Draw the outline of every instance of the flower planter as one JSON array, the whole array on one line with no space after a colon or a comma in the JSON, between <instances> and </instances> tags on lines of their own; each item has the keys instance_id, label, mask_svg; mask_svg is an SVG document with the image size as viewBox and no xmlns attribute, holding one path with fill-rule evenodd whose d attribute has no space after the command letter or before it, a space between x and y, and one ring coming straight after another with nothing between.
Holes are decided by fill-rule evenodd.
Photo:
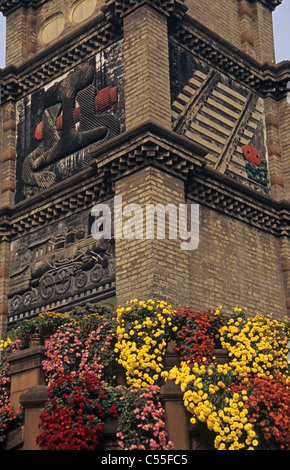
<instances>
[{"instance_id":1,"label":"flower planter","mask_svg":"<svg viewBox=\"0 0 290 470\"><path fill-rule=\"evenodd\" d=\"M42 366L42 362L45 357L45 351L44 346L40 345L23 350L21 350L10 355L7 359L11 377L10 400L10 406L16 409L19 409L19 398L22 393L36 385L41 385L45 383L45 378Z\"/></svg>"},{"instance_id":2,"label":"flower planter","mask_svg":"<svg viewBox=\"0 0 290 470\"><path fill-rule=\"evenodd\" d=\"M168 343L167 348L164 359L164 369L168 371L175 366L179 366L181 361L180 354L175 350L175 346L176 342L172 341Z\"/></svg>"},{"instance_id":3,"label":"flower planter","mask_svg":"<svg viewBox=\"0 0 290 470\"><path fill-rule=\"evenodd\" d=\"M228 351L224 349L214 349L213 360L215 363L220 364L225 364L229 362L229 358Z\"/></svg>"},{"instance_id":4,"label":"flower planter","mask_svg":"<svg viewBox=\"0 0 290 470\"><path fill-rule=\"evenodd\" d=\"M207 428L206 423L199 422L189 425L189 430L190 450L215 450L214 443L215 433Z\"/></svg>"},{"instance_id":5,"label":"flower planter","mask_svg":"<svg viewBox=\"0 0 290 470\"><path fill-rule=\"evenodd\" d=\"M33 335L30 340L29 343L29 348L37 347L38 346L42 346L43 344L43 343L42 339L40 335Z\"/></svg>"},{"instance_id":6,"label":"flower planter","mask_svg":"<svg viewBox=\"0 0 290 470\"><path fill-rule=\"evenodd\" d=\"M106 418L102 436L100 440L100 444L98 445L96 450L121 450L120 446L118 444L118 440L116 436L118 425L119 423L118 418Z\"/></svg>"}]
</instances>

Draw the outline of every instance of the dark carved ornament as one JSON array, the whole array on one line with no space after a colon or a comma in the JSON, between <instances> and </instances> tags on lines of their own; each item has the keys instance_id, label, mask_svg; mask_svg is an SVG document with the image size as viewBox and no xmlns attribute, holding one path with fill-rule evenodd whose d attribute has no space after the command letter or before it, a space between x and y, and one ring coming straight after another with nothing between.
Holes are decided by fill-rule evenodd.
<instances>
[{"instance_id":1,"label":"dark carved ornament","mask_svg":"<svg viewBox=\"0 0 290 470\"><path fill-rule=\"evenodd\" d=\"M28 96L18 101L16 109L17 122L16 135L16 151L17 155L16 170L17 181L16 202L31 197L37 193L51 187L58 182L64 180L89 167L92 160L88 151L92 146L99 145L115 137L124 130L124 95L123 88L124 78L122 52L122 41L120 41L75 68L47 85L40 87Z\"/></svg>"},{"instance_id":2,"label":"dark carved ornament","mask_svg":"<svg viewBox=\"0 0 290 470\"><path fill-rule=\"evenodd\" d=\"M227 75L223 74L208 66L205 61L198 60L189 52L178 46L172 41L170 45L172 108L172 128L175 132L201 144L209 150L205 158L207 165L221 173L230 176L235 180L266 194L269 190L266 139L266 133L264 121L264 103L260 97L247 88L229 79ZM249 150L245 153L245 148Z\"/></svg>"},{"instance_id":3,"label":"dark carved ornament","mask_svg":"<svg viewBox=\"0 0 290 470\"><path fill-rule=\"evenodd\" d=\"M163 169L184 180L187 196L197 202L277 236L290 236L290 204L284 201L278 202L263 194L259 194L240 183L204 165L205 150L199 147L173 132L164 131L156 125L146 124L129 132L125 132L117 137L117 141L108 141L90 152L95 161L90 170L86 170L86 184L82 185L84 174L80 173L69 179L45 190L45 199L41 193L16 205L12 208L6 207L0 210L0 241L11 241L16 240L58 221L74 215L77 211L81 211L114 194L114 180L122 175L127 175L149 165Z\"/></svg>"},{"instance_id":4,"label":"dark carved ornament","mask_svg":"<svg viewBox=\"0 0 290 470\"><path fill-rule=\"evenodd\" d=\"M77 33L72 34L69 41L65 38L49 48L43 53L38 54L28 63L18 67L10 66L0 71L0 79L1 91L0 104L9 100L18 100L43 84L60 75L82 61L89 58L99 50L121 38L123 33L123 17L131 11L146 3L168 16L169 34L172 39L213 66L230 75L240 83L244 84L263 97L271 96L275 99L283 99L287 93L287 84L290 80L290 69L287 61L278 65L272 64L261 64L235 48L229 48L228 43L194 20L188 17L186 3L181 0L141 0L137 1L127 0L107 0L101 9L102 13L99 17L97 22L84 26L84 34ZM0 9L3 13L19 6L35 6L45 2L29 1L0 1ZM280 2L262 0L270 8L277 6Z\"/></svg>"},{"instance_id":5,"label":"dark carved ornament","mask_svg":"<svg viewBox=\"0 0 290 470\"><path fill-rule=\"evenodd\" d=\"M25 157L22 169L22 180L29 186L48 187L55 183L56 175L54 171L50 169L52 165L65 157L86 147L90 144L110 139L119 133L120 127L116 118L108 113L103 113L113 104L117 103L117 87L107 87L96 94L93 84L94 76L94 69L90 64L86 64L69 74L67 78L51 87L45 94L44 99L45 110L43 114L43 119L37 127L34 135L40 144L32 152ZM76 97L79 105L75 107Z\"/></svg>"},{"instance_id":6,"label":"dark carved ornament","mask_svg":"<svg viewBox=\"0 0 290 470\"><path fill-rule=\"evenodd\" d=\"M80 214L75 214L65 220L42 228L19 239L12 242L11 247L12 258L10 268L10 308L9 323L28 316L37 314L44 309L48 310L63 304L72 305L82 300L96 299L111 294L115 288L114 246L112 241L96 240L89 234L89 213L86 209Z\"/></svg>"}]
</instances>

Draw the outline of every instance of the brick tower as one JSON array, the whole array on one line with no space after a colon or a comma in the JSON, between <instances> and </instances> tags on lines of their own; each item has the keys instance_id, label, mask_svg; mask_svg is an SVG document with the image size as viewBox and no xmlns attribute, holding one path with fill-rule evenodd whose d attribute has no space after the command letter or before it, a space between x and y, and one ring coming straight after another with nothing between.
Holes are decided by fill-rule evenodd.
<instances>
[{"instance_id":1,"label":"brick tower","mask_svg":"<svg viewBox=\"0 0 290 470\"><path fill-rule=\"evenodd\" d=\"M272 25L272 13L282 0L135 0L62 0L0 0L0 10L7 19L6 69L0 70L0 328L2 335L19 320L32 317L45 310L63 311L84 303L105 301L120 304L132 298L164 298L174 305L190 305L194 308L246 306L250 313L272 313L280 318L290 310L290 253L289 230L290 208L290 109L286 97L290 73L290 62L275 64ZM93 205L104 202L112 208L117 195L122 198L123 207L129 204L174 206L194 204L199 210L199 243L193 250L182 250L178 237L138 236L96 240L91 234ZM122 221L131 220L125 213Z\"/></svg>"}]
</instances>

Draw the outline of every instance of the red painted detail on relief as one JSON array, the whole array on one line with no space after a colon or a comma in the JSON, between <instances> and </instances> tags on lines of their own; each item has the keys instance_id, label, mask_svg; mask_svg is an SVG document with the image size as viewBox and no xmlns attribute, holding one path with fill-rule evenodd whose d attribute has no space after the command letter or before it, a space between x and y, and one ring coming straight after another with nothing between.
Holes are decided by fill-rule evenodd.
<instances>
[{"instance_id":1,"label":"red painted detail on relief","mask_svg":"<svg viewBox=\"0 0 290 470\"><path fill-rule=\"evenodd\" d=\"M262 161L261 155L259 151L252 145L254 144L249 144L251 145L247 145L243 146L243 150L244 158L248 161L254 166L260 166Z\"/></svg>"},{"instance_id":2,"label":"red painted detail on relief","mask_svg":"<svg viewBox=\"0 0 290 470\"><path fill-rule=\"evenodd\" d=\"M101 112L106 110L107 109L113 104L117 103L118 99L118 87L111 87L109 86L99 91L95 99L95 109L97 112Z\"/></svg>"},{"instance_id":3,"label":"red painted detail on relief","mask_svg":"<svg viewBox=\"0 0 290 470\"><path fill-rule=\"evenodd\" d=\"M75 120L79 120L81 115L81 112L80 107L76 107L78 108L75 108L73 112L73 116Z\"/></svg>"},{"instance_id":4,"label":"red painted detail on relief","mask_svg":"<svg viewBox=\"0 0 290 470\"><path fill-rule=\"evenodd\" d=\"M41 121L36 128L35 132L35 136L36 140L41 141L42 139L42 127L43 125Z\"/></svg>"},{"instance_id":5,"label":"red painted detail on relief","mask_svg":"<svg viewBox=\"0 0 290 470\"><path fill-rule=\"evenodd\" d=\"M98 112L102 112L108 109L112 105L118 102L118 87L111 87L109 86L99 91L95 99L95 110ZM40 141L42 140L43 123L41 121L36 128L35 133L35 138ZM80 120L81 116L81 111L80 107L76 107L73 111L73 117L75 121ZM63 122L63 115L62 114L57 117L56 122L56 127L57 131L61 131Z\"/></svg>"},{"instance_id":6,"label":"red painted detail on relief","mask_svg":"<svg viewBox=\"0 0 290 470\"><path fill-rule=\"evenodd\" d=\"M59 115L57 118L56 123L56 127L57 131L60 131L62 128L62 115Z\"/></svg>"}]
</instances>

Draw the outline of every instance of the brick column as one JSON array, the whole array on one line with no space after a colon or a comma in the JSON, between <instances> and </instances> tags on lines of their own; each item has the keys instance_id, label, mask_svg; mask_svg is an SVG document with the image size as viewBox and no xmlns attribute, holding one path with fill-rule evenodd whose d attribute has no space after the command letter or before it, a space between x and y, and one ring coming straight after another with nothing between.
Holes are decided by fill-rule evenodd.
<instances>
[{"instance_id":1,"label":"brick column","mask_svg":"<svg viewBox=\"0 0 290 470\"><path fill-rule=\"evenodd\" d=\"M19 399L22 394L32 387L38 385L43 385L45 381L44 373L42 369L42 362L45 356L44 354L45 350L44 346L36 346L31 348L14 353L8 357L8 361L10 369L11 380L10 403L11 407L18 409L20 403Z\"/></svg>"},{"instance_id":2,"label":"brick column","mask_svg":"<svg viewBox=\"0 0 290 470\"><path fill-rule=\"evenodd\" d=\"M269 62L275 63L274 39L273 32L272 14L271 10L267 7L260 1L252 2L253 18L253 40L256 59L262 63Z\"/></svg>"},{"instance_id":3,"label":"brick column","mask_svg":"<svg viewBox=\"0 0 290 470\"><path fill-rule=\"evenodd\" d=\"M24 421L23 444L23 450L41 450L39 446L36 443L36 436L40 434L41 430L39 429L39 425L41 410L43 408L48 396L48 393L46 385L35 385L20 396L20 403L24 410Z\"/></svg>"},{"instance_id":4,"label":"brick column","mask_svg":"<svg viewBox=\"0 0 290 470\"><path fill-rule=\"evenodd\" d=\"M289 201L290 199L290 141L289 137L290 133L290 105L285 97L278 105L278 112L280 135L280 156L281 164L283 168L284 182L284 198Z\"/></svg>"},{"instance_id":5,"label":"brick column","mask_svg":"<svg viewBox=\"0 0 290 470\"><path fill-rule=\"evenodd\" d=\"M269 161L269 167L271 191L271 196L277 200L285 199L285 194L284 192L285 188L282 154L280 134L279 111L279 104L270 98L264 100L265 106L265 120L267 136L267 142Z\"/></svg>"},{"instance_id":6,"label":"brick column","mask_svg":"<svg viewBox=\"0 0 290 470\"><path fill-rule=\"evenodd\" d=\"M15 147L16 143L15 136L16 138L16 126L15 103L9 100L1 109L0 122L0 135L2 143L0 151L0 190L1 194L0 199L0 207L14 204L15 180L15 163L16 151Z\"/></svg>"},{"instance_id":7,"label":"brick column","mask_svg":"<svg viewBox=\"0 0 290 470\"><path fill-rule=\"evenodd\" d=\"M18 66L22 64L27 57L27 27L26 12L26 8L22 6L18 8L7 16L6 23L6 66L12 65Z\"/></svg>"},{"instance_id":8,"label":"brick column","mask_svg":"<svg viewBox=\"0 0 290 470\"><path fill-rule=\"evenodd\" d=\"M16 174L15 176L15 160L16 156L15 143L16 124L15 111L15 102L9 101L0 107L0 223L1 227L0 242L0 338L6 338L6 328L8 309L9 272L10 258L10 244L6 226L7 220L5 220L6 216L1 214L1 208L8 206L12 206L14 203Z\"/></svg>"},{"instance_id":9,"label":"brick column","mask_svg":"<svg viewBox=\"0 0 290 470\"><path fill-rule=\"evenodd\" d=\"M126 131L146 122L150 122L171 130L171 108L168 43L167 15L147 4L143 4L128 12L123 19L124 43ZM117 300L118 304L122 304L132 298L164 298L174 305L190 301L189 300L188 255L180 250L180 240L157 239L156 233L154 239L146 239L144 217L144 225L143 238L129 240L124 238L116 240L116 278ZM175 204L184 203L184 188L183 181L164 172L151 167L147 167L116 181L115 186L115 195L123 198L123 207L129 204L139 204L142 208L145 217L146 205L161 203L164 207L169 203ZM181 293L179 285L184 286Z\"/></svg>"},{"instance_id":10,"label":"brick column","mask_svg":"<svg viewBox=\"0 0 290 470\"><path fill-rule=\"evenodd\" d=\"M253 29L253 12L251 7L246 0L242 0L239 9L240 18L241 40L242 50L252 56L255 56L254 46Z\"/></svg>"},{"instance_id":11,"label":"brick column","mask_svg":"<svg viewBox=\"0 0 290 470\"><path fill-rule=\"evenodd\" d=\"M7 320L8 308L8 299L9 277L9 269L10 251L10 247L9 243L4 241L0 241L0 339L5 339L6 337Z\"/></svg>"},{"instance_id":12,"label":"brick column","mask_svg":"<svg viewBox=\"0 0 290 470\"><path fill-rule=\"evenodd\" d=\"M157 239L157 231L155 227L154 239L146 239L146 205L151 204L161 204L165 207L170 203L175 205L184 204L184 186L181 180L162 171L151 167L146 168L117 181L115 187L115 196L122 196L123 211L128 204L140 204L143 214L143 238L129 240L125 238L115 240L116 258L116 287L118 304L123 304L132 298L146 299L151 298L167 300L172 306L187 305L190 299L189 292L189 283L188 252L180 249L181 239L168 239L168 227L169 219L166 218L166 230L164 239ZM123 226L129 218L123 217Z\"/></svg>"},{"instance_id":13,"label":"brick column","mask_svg":"<svg viewBox=\"0 0 290 470\"><path fill-rule=\"evenodd\" d=\"M150 121L170 129L171 125L170 91L168 45L167 20L166 16L147 5L144 5L127 14L124 19L124 53L125 75L125 94L126 130L129 130L146 121Z\"/></svg>"},{"instance_id":14,"label":"brick column","mask_svg":"<svg viewBox=\"0 0 290 470\"><path fill-rule=\"evenodd\" d=\"M285 237L281 237L281 252L282 266L282 270L284 285L285 295L285 299L287 311L287 315L289 318L290 314L290 242L289 238Z\"/></svg>"}]
</instances>

